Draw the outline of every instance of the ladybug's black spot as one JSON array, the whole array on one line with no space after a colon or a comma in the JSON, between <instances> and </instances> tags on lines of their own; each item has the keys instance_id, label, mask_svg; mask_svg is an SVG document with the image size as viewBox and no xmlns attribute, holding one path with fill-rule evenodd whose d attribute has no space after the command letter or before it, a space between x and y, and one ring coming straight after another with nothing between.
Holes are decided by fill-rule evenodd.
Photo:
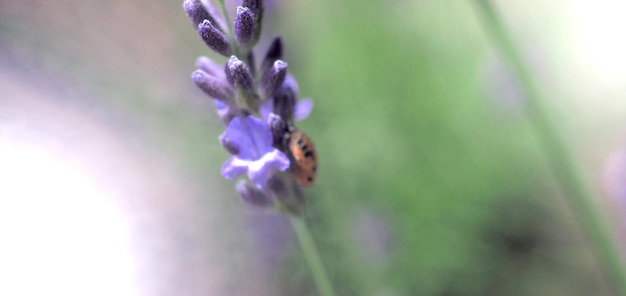
<instances>
[{"instance_id":1,"label":"ladybug's black spot","mask_svg":"<svg viewBox=\"0 0 626 296\"><path fill-rule=\"evenodd\" d=\"M313 180L313 178L312 177L309 177L308 176L307 181L312 182Z\"/></svg>"},{"instance_id":2,"label":"ladybug's black spot","mask_svg":"<svg viewBox=\"0 0 626 296\"><path fill-rule=\"evenodd\" d=\"M316 172L317 168L317 166L314 166L312 169L313 172Z\"/></svg>"},{"instance_id":3,"label":"ladybug's black spot","mask_svg":"<svg viewBox=\"0 0 626 296\"><path fill-rule=\"evenodd\" d=\"M305 158L313 157L313 152L311 151L306 151L304 157L305 155Z\"/></svg>"},{"instance_id":4,"label":"ladybug's black spot","mask_svg":"<svg viewBox=\"0 0 626 296\"><path fill-rule=\"evenodd\" d=\"M297 140L297 144L300 145L304 142L303 141L301 137L300 139Z\"/></svg>"},{"instance_id":5,"label":"ladybug's black spot","mask_svg":"<svg viewBox=\"0 0 626 296\"><path fill-rule=\"evenodd\" d=\"M302 146L301 149L305 151L308 149L308 144L307 146L306 144Z\"/></svg>"}]
</instances>

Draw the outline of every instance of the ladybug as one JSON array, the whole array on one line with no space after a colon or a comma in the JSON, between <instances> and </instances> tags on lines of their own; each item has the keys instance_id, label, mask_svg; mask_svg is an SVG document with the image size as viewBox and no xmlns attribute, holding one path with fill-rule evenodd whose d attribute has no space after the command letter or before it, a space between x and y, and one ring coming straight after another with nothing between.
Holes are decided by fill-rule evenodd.
<instances>
[{"instance_id":1,"label":"ladybug","mask_svg":"<svg viewBox=\"0 0 626 296\"><path fill-rule=\"evenodd\" d=\"M303 132L294 129L290 134L287 147L293 157L293 161L290 170L290 172L300 186L313 186L316 180L317 170L317 154L312 140Z\"/></svg>"}]
</instances>

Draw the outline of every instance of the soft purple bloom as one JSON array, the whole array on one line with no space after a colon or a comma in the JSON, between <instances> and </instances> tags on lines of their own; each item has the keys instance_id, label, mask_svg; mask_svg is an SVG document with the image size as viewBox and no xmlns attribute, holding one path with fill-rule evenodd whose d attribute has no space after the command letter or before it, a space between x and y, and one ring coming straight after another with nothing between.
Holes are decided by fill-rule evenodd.
<instances>
[{"instance_id":1,"label":"soft purple bloom","mask_svg":"<svg viewBox=\"0 0 626 296\"><path fill-rule=\"evenodd\" d=\"M226 130L221 136L221 142L229 142L229 146L235 147L239 152L223 164L221 171L222 175L228 179L234 179L247 172L250 179L259 188L264 188L267 182L273 174L273 169L284 171L289 168L290 163L288 157L277 149L272 146L273 139L268 125L262 120L249 115L244 117L236 117L231 121Z\"/></svg>"}]
</instances>

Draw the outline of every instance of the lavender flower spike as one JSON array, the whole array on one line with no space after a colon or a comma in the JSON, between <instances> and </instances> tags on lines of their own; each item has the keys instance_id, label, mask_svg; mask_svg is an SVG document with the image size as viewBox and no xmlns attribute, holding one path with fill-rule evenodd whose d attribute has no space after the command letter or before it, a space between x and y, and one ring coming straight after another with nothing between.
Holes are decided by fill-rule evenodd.
<instances>
[{"instance_id":1,"label":"lavender flower spike","mask_svg":"<svg viewBox=\"0 0 626 296\"><path fill-rule=\"evenodd\" d=\"M282 152L272 146L273 139L272 134L267 123L259 119L249 115L244 117L236 117L231 121L226 130L221 136L221 140L223 143L227 142L229 146L235 147L239 152L224 163L221 170L221 174L228 179L234 179L247 172L248 176L258 188L263 189L266 185L268 180L272 177L274 168L283 172L289 168L290 162L287 156Z\"/></svg>"},{"instance_id":2,"label":"lavender flower spike","mask_svg":"<svg viewBox=\"0 0 626 296\"><path fill-rule=\"evenodd\" d=\"M261 98L270 98L274 96L285 80L287 72L287 63L280 60L277 60L269 71L264 75L260 85L260 90Z\"/></svg>"},{"instance_id":3,"label":"lavender flower spike","mask_svg":"<svg viewBox=\"0 0 626 296\"><path fill-rule=\"evenodd\" d=\"M198 87L211 97L228 103L232 101L234 93L231 87L222 80L217 77L211 75L202 70L197 70L192 73L192 78Z\"/></svg>"},{"instance_id":4,"label":"lavender flower spike","mask_svg":"<svg viewBox=\"0 0 626 296\"><path fill-rule=\"evenodd\" d=\"M222 21L216 13L214 8L208 2L203 4L201 0L184 0L183 7L185 11L195 28L197 28L205 19L210 21L216 28L224 33Z\"/></svg>"},{"instance_id":5,"label":"lavender flower spike","mask_svg":"<svg viewBox=\"0 0 626 296\"><path fill-rule=\"evenodd\" d=\"M207 46L216 52L222 55L227 56L231 55L232 49L230 43L225 35L213 25L210 21L205 19L198 27L198 32L203 41L207 44Z\"/></svg>"},{"instance_id":6,"label":"lavender flower spike","mask_svg":"<svg viewBox=\"0 0 626 296\"><path fill-rule=\"evenodd\" d=\"M248 182L241 180L236 184L236 189L243 201L253 206L264 208L268 208L273 206L273 199L264 192L250 185Z\"/></svg>"},{"instance_id":7,"label":"lavender flower spike","mask_svg":"<svg viewBox=\"0 0 626 296\"><path fill-rule=\"evenodd\" d=\"M237 15L235 20L234 33L235 38L240 45L247 50L253 45L252 43L256 28L255 17L249 8L238 6L237 9Z\"/></svg>"}]
</instances>

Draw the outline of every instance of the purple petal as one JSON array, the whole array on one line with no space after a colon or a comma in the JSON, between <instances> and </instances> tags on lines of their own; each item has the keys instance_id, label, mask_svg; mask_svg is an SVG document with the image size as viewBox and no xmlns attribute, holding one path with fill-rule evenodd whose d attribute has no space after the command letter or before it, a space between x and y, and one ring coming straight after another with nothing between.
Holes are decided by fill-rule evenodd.
<instances>
[{"instance_id":1,"label":"purple petal","mask_svg":"<svg viewBox=\"0 0 626 296\"><path fill-rule=\"evenodd\" d=\"M228 104L225 103L219 100L215 99L214 98L214 103L216 107L217 112L227 112L229 108Z\"/></svg>"},{"instance_id":2,"label":"purple petal","mask_svg":"<svg viewBox=\"0 0 626 296\"><path fill-rule=\"evenodd\" d=\"M232 120L225 131L222 136L225 141L231 142L234 146L239 147L240 151L238 157L244 160L257 160L273 149L272 144L273 139L271 132L267 123L260 119L250 116L244 117L237 117Z\"/></svg>"},{"instance_id":3,"label":"purple petal","mask_svg":"<svg viewBox=\"0 0 626 296\"><path fill-rule=\"evenodd\" d=\"M255 183L258 188L263 189L270 178L273 174L273 169L284 171L289 168L290 162L287 156L283 153L274 148L271 152L265 154L260 160L250 163L248 170L248 175L251 180Z\"/></svg>"},{"instance_id":4,"label":"purple petal","mask_svg":"<svg viewBox=\"0 0 626 296\"><path fill-rule=\"evenodd\" d=\"M216 99L213 99L214 103L216 107L216 112L221 120L227 125L231 122L232 119L236 116L237 110L231 110L231 107L227 104L226 103Z\"/></svg>"},{"instance_id":5,"label":"purple petal","mask_svg":"<svg viewBox=\"0 0 626 296\"><path fill-rule=\"evenodd\" d=\"M242 160L234 156L233 156L222 165L221 172L222 176L227 179L234 179L245 173L248 169L250 161Z\"/></svg>"},{"instance_id":6,"label":"purple petal","mask_svg":"<svg viewBox=\"0 0 626 296\"><path fill-rule=\"evenodd\" d=\"M296 121L302 120L308 117L310 114L313 108L313 102L312 100L307 98L308 99L303 99L299 101L298 102L295 107L294 113L294 117Z\"/></svg>"},{"instance_id":7,"label":"purple petal","mask_svg":"<svg viewBox=\"0 0 626 296\"><path fill-rule=\"evenodd\" d=\"M269 100L265 100L260 106L259 112L261 116L264 120L267 120L269 117L270 113L274 112L273 111L273 106L274 104L273 99L267 99Z\"/></svg>"}]
</instances>

